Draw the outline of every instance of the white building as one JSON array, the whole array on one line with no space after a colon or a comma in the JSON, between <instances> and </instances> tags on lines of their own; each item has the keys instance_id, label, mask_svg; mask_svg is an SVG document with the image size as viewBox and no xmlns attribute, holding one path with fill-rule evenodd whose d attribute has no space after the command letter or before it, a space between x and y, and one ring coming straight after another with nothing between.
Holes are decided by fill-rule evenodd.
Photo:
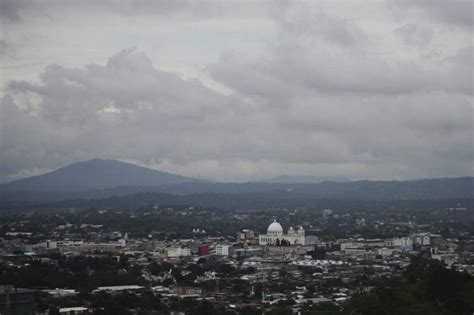
<instances>
[{"instance_id":1,"label":"white building","mask_svg":"<svg viewBox=\"0 0 474 315\"><path fill-rule=\"evenodd\" d=\"M416 235L415 234L413 242L418 245L429 246L431 243L431 234L429 233L420 233Z\"/></svg>"},{"instance_id":2,"label":"white building","mask_svg":"<svg viewBox=\"0 0 474 315\"><path fill-rule=\"evenodd\" d=\"M135 285L120 285L116 286L111 286L99 287L91 292L93 293L97 293L101 291L104 291L109 293L123 291L129 291L140 290L144 288L143 286Z\"/></svg>"},{"instance_id":3,"label":"white building","mask_svg":"<svg viewBox=\"0 0 474 315\"><path fill-rule=\"evenodd\" d=\"M345 242L341 242L340 245L340 250L344 252L345 251L348 249L361 249L365 247L363 242L361 241L347 241Z\"/></svg>"},{"instance_id":4,"label":"white building","mask_svg":"<svg viewBox=\"0 0 474 315\"><path fill-rule=\"evenodd\" d=\"M219 244L215 246L215 254L221 256L228 256L229 254L229 250L230 246L229 245Z\"/></svg>"},{"instance_id":5,"label":"white building","mask_svg":"<svg viewBox=\"0 0 474 315\"><path fill-rule=\"evenodd\" d=\"M89 312L88 308L84 307L68 307L64 308L60 308L59 311L60 314L66 314L70 315L75 314L73 315L85 314L89 313L88 310Z\"/></svg>"},{"instance_id":6,"label":"white building","mask_svg":"<svg viewBox=\"0 0 474 315\"><path fill-rule=\"evenodd\" d=\"M399 238L394 238L392 241L392 246L396 248L398 248L402 250L412 250L413 248L413 238L411 237L401 237Z\"/></svg>"},{"instance_id":7,"label":"white building","mask_svg":"<svg viewBox=\"0 0 474 315\"><path fill-rule=\"evenodd\" d=\"M280 223L275 220L269 226L267 230L267 234L259 234L259 245L276 245L288 242L288 245L305 245L305 232L302 226L299 227L298 230L293 229L293 227L290 227L287 234L284 234L283 228Z\"/></svg>"},{"instance_id":8,"label":"white building","mask_svg":"<svg viewBox=\"0 0 474 315\"><path fill-rule=\"evenodd\" d=\"M186 257L191 255L190 249L186 247L170 247L168 248L167 249L167 257L172 258L182 257Z\"/></svg>"}]
</instances>

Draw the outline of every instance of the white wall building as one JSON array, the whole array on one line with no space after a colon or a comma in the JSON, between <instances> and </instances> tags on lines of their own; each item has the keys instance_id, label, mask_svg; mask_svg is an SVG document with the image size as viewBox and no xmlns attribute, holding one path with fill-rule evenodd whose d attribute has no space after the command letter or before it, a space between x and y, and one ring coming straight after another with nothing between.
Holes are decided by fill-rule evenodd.
<instances>
[{"instance_id":1,"label":"white wall building","mask_svg":"<svg viewBox=\"0 0 474 315\"><path fill-rule=\"evenodd\" d=\"M305 231L301 225L296 231L293 227L290 227L287 234L284 234L283 228L280 223L275 220L269 226L267 230L267 234L259 234L259 245L277 245L283 241L287 241L291 245L305 245Z\"/></svg>"},{"instance_id":2,"label":"white wall building","mask_svg":"<svg viewBox=\"0 0 474 315\"><path fill-rule=\"evenodd\" d=\"M167 248L167 257L171 258L182 257L190 256L191 254L190 249L186 247L169 247L171 248Z\"/></svg>"},{"instance_id":3,"label":"white wall building","mask_svg":"<svg viewBox=\"0 0 474 315\"><path fill-rule=\"evenodd\" d=\"M401 248L399 249L405 250L409 249L409 250L413 249L413 238L409 237L401 237L399 238L394 238L392 241L392 246L396 248Z\"/></svg>"},{"instance_id":4,"label":"white wall building","mask_svg":"<svg viewBox=\"0 0 474 315\"><path fill-rule=\"evenodd\" d=\"M431 234L429 233L420 233L414 236L414 243L418 245L429 246L431 243Z\"/></svg>"},{"instance_id":5,"label":"white wall building","mask_svg":"<svg viewBox=\"0 0 474 315\"><path fill-rule=\"evenodd\" d=\"M228 256L229 254L229 250L230 246L229 245L219 244L215 246L215 254L221 256Z\"/></svg>"}]
</instances>

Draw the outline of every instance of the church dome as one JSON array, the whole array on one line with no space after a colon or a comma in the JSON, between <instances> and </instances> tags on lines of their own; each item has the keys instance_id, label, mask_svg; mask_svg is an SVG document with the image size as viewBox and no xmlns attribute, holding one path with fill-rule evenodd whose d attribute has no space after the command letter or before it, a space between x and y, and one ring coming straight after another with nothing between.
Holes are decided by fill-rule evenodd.
<instances>
[{"instance_id":1,"label":"church dome","mask_svg":"<svg viewBox=\"0 0 474 315\"><path fill-rule=\"evenodd\" d=\"M267 233L270 234L283 233L283 228L280 223L278 223L275 219L269 226L267 230Z\"/></svg>"}]
</instances>

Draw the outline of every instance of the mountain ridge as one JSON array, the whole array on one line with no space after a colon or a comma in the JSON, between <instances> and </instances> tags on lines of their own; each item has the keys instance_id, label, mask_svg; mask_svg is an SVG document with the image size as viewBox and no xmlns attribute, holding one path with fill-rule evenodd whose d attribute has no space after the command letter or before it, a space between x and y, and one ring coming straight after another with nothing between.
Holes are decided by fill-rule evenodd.
<instances>
[{"instance_id":1,"label":"mountain ridge","mask_svg":"<svg viewBox=\"0 0 474 315\"><path fill-rule=\"evenodd\" d=\"M73 163L44 174L17 180L8 183L0 184L0 191L67 191L88 190L109 188L121 186L153 186L177 184L188 182L202 182L202 180L195 179L156 170L116 160L102 159L95 158L90 160L77 162Z\"/></svg>"},{"instance_id":2,"label":"mountain ridge","mask_svg":"<svg viewBox=\"0 0 474 315\"><path fill-rule=\"evenodd\" d=\"M318 183L277 183L259 182L227 183L211 182L172 174L115 160L92 159L87 161L77 162L48 173L0 185L0 200L34 200L95 199L129 195L142 192L160 193L176 195L206 194L211 193L215 194L280 193L299 195L311 196L311 198L348 198L382 200L405 199L473 198L474 198L474 177L420 179L400 181L378 181L362 180L345 182L325 181Z\"/></svg>"},{"instance_id":3,"label":"mountain ridge","mask_svg":"<svg viewBox=\"0 0 474 315\"><path fill-rule=\"evenodd\" d=\"M352 181L350 178L342 176L320 176L298 175L282 175L278 176L265 179L255 181L253 182L270 183L305 183L310 184L310 183L335 182L348 182Z\"/></svg>"}]
</instances>

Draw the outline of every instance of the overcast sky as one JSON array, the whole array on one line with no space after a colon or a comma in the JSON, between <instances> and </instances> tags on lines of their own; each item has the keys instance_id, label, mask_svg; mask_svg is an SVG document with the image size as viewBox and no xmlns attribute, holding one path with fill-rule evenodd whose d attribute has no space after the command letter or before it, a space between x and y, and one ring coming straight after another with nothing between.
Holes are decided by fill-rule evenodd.
<instances>
[{"instance_id":1,"label":"overcast sky","mask_svg":"<svg viewBox=\"0 0 474 315\"><path fill-rule=\"evenodd\" d=\"M145 0L49 1L0 0L1 35L0 44L0 182L42 173L76 161L97 157L118 159L182 175L228 181L250 180L281 175L345 176L356 179L396 179L473 175L473 0L275 1L149 1Z\"/></svg>"}]
</instances>

